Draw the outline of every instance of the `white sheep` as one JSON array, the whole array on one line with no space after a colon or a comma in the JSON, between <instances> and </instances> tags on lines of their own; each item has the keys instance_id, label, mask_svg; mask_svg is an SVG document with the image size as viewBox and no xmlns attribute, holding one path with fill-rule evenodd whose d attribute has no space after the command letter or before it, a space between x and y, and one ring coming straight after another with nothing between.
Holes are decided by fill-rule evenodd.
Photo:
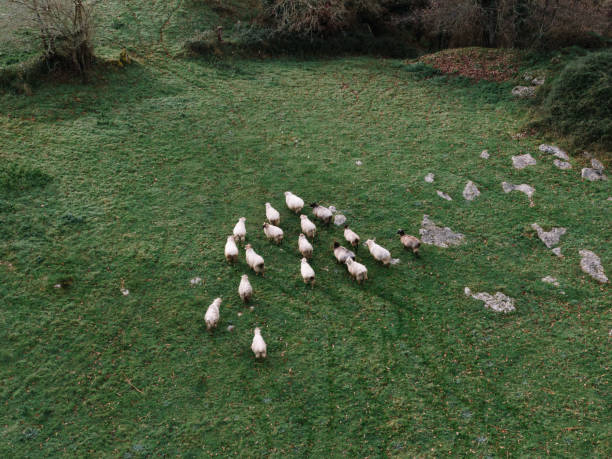
<instances>
[{"instance_id":1,"label":"white sheep","mask_svg":"<svg viewBox=\"0 0 612 459\"><path fill-rule=\"evenodd\" d=\"M259 255L255 252L250 243L245 246L245 253L247 265L254 270L256 274L260 274L265 275L265 270L264 259Z\"/></svg>"},{"instance_id":2,"label":"white sheep","mask_svg":"<svg viewBox=\"0 0 612 459\"><path fill-rule=\"evenodd\" d=\"M253 289L248 278L247 274L242 275L238 290L239 295L242 301L245 303L249 302L251 298L253 293Z\"/></svg>"},{"instance_id":3,"label":"white sheep","mask_svg":"<svg viewBox=\"0 0 612 459\"><path fill-rule=\"evenodd\" d=\"M307 258L302 258L301 263L301 274L305 283L308 284L314 285L315 279L315 273L313 269L308 262Z\"/></svg>"},{"instance_id":4,"label":"white sheep","mask_svg":"<svg viewBox=\"0 0 612 459\"><path fill-rule=\"evenodd\" d=\"M412 250L413 254L417 257L419 257L420 240L414 236L408 235L404 232L405 231L401 229L396 233L400 235L400 240L403 246L408 250Z\"/></svg>"},{"instance_id":5,"label":"white sheep","mask_svg":"<svg viewBox=\"0 0 612 459\"><path fill-rule=\"evenodd\" d=\"M263 229L264 233L269 240L273 240L275 243L279 244L282 242L284 234L281 228L268 223L263 223Z\"/></svg>"},{"instance_id":6,"label":"white sheep","mask_svg":"<svg viewBox=\"0 0 612 459\"><path fill-rule=\"evenodd\" d=\"M271 224L279 226L280 222L280 214L276 209L272 207L270 203L265 203L266 213L266 217Z\"/></svg>"},{"instance_id":7,"label":"white sheep","mask_svg":"<svg viewBox=\"0 0 612 459\"><path fill-rule=\"evenodd\" d=\"M266 358L267 354L267 347L265 341L261 335L261 331L259 327L254 329L254 337L252 343L251 348L256 358Z\"/></svg>"},{"instance_id":8,"label":"white sheep","mask_svg":"<svg viewBox=\"0 0 612 459\"><path fill-rule=\"evenodd\" d=\"M331 221L333 215L331 210L314 202L310 205L313 209L313 213L317 218L321 220L327 225L329 225Z\"/></svg>"},{"instance_id":9,"label":"white sheep","mask_svg":"<svg viewBox=\"0 0 612 459\"><path fill-rule=\"evenodd\" d=\"M227 237L224 251L226 260L229 262L236 262L238 258L239 253L238 248L235 242L237 236L231 235Z\"/></svg>"},{"instance_id":10,"label":"white sheep","mask_svg":"<svg viewBox=\"0 0 612 459\"><path fill-rule=\"evenodd\" d=\"M209 331L217 327L219 320L220 314L219 310L222 300L221 298L216 298L210 305L207 310L205 316L205 321L207 328Z\"/></svg>"},{"instance_id":11,"label":"white sheep","mask_svg":"<svg viewBox=\"0 0 612 459\"><path fill-rule=\"evenodd\" d=\"M302 233L303 233L308 237L312 239L315 237L316 233L316 225L309 219L307 215L300 215L300 220Z\"/></svg>"},{"instance_id":12,"label":"white sheep","mask_svg":"<svg viewBox=\"0 0 612 459\"><path fill-rule=\"evenodd\" d=\"M345 263L348 258L350 258L354 259L355 258L355 254L351 251L342 246L336 241L334 243L334 250L333 248L335 258L337 259L338 263Z\"/></svg>"},{"instance_id":13,"label":"white sheep","mask_svg":"<svg viewBox=\"0 0 612 459\"><path fill-rule=\"evenodd\" d=\"M350 229L348 225L345 225L344 230L344 236L348 243L349 242L354 248L358 249L358 245L360 241L360 239L359 235Z\"/></svg>"},{"instance_id":14,"label":"white sheep","mask_svg":"<svg viewBox=\"0 0 612 459\"><path fill-rule=\"evenodd\" d=\"M233 235L236 236L236 240L245 241L246 233L246 229L245 224L246 218L244 217L240 217L239 220L235 226L233 230Z\"/></svg>"},{"instance_id":15,"label":"white sheep","mask_svg":"<svg viewBox=\"0 0 612 459\"><path fill-rule=\"evenodd\" d=\"M298 243L298 248L303 257L308 258L312 258L313 248L313 247L307 239L305 235L302 232L299 236Z\"/></svg>"},{"instance_id":16,"label":"white sheep","mask_svg":"<svg viewBox=\"0 0 612 459\"><path fill-rule=\"evenodd\" d=\"M304 206L304 202L301 198L294 194L289 191L285 191L285 197L286 203L288 208L296 214L300 212Z\"/></svg>"},{"instance_id":17,"label":"white sheep","mask_svg":"<svg viewBox=\"0 0 612 459\"><path fill-rule=\"evenodd\" d=\"M372 239L369 239L363 244L368 247L371 254L376 260L382 262L384 266L388 266L392 261L390 252L386 249L378 244Z\"/></svg>"},{"instance_id":18,"label":"white sheep","mask_svg":"<svg viewBox=\"0 0 612 459\"><path fill-rule=\"evenodd\" d=\"M355 261L351 258L347 258L345 262L348 271L351 276L359 283L361 283L368 279L367 272L367 268L362 264Z\"/></svg>"}]
</instances>

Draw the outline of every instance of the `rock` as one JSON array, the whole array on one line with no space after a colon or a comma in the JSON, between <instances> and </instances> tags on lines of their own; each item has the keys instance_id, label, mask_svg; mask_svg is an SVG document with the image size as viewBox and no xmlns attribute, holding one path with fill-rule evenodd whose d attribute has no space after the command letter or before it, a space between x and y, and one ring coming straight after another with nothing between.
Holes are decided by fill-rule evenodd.
<instances>
[{"instance_id":1,"label":"rock","mask_svg":"<svg viewBox=\"0 0 612 459\"><path fill-rule=\"evenodd\" d=\"M571 169L572 167L572 165L568 162L557 159L556 158L553 162L556 167L563 170Z\"/></svg>"},{"instance_id":2,"label":"rock","mask_svg":"<svg viewBox=\"0 0 612 459\"><path fill-rule=\"evenodd\" d=\"M581 177L590 181L607 180L607 177L603 174L604 173L600 170L589 168L583 168L581 172Z\"/></svg>"},{"instance_id":3,"label":"rock","mask_svg":"<svg viewBox=\"0 0 612 459\"><path fill-rule=\"evenodd\" d=\"M120 289L121 293L125 296L128 296L130 293L128 289L122 288Z\"/></svg>"},{"instance_id":4,"label":"rock","mask_svg":"<svg viewBox=\"0 0 612 459\"><path fill-rule=\"evenodd\" d=\"M536 160L529 154L525 154L523 155L513 156L512 159L514 168L518 169L522 169L528 166L536 164Z\"/></svg>"},{"instance_id":5,"label":"rock","mask_svg":"<svg viewBox=\"0 0 612 459\"><path fill-rule=\"evenodd\" d=\"M537 223L531 224L531 228L535 230L542 241L549 249L559 244L560 237L566 233L566 228L560 227L552 228L550 232L545 232Z\"/></svg>"},{"instance_id":6,"label":"rock","mask_svg":"<svg viewBox=\"0 0 612 459\"><path fill-rule=\"evenodd\" d=\"M582 270L586 273L590 275L595 279L602 283L607 283L608 279L604 272L603 266L601 264L601 260L596 254L591 251L587 250L580 250L579 253L581 257L580 265Z\"/></svg>"},{"instance_id":7,"label":"rock","mask_svg":"<svg viewBox=\"0 0 612 459\"><path fill-rule=\"evenodd\" d=\"M363 163L361 162L363 161L357 160L356 163L357 166L362 166Z\"/></svg>"},{"instance_id":8,"label":"rock","mask_svg":"<svg viewBox=\"0 0 612 459\"><path fill-rule=\"evenodd\" d=\"M255 309L255 307L254 306L250 306L249 309L252 313Z\"/></svg>"},{"instance_id":9,"label":"rock","mask_svg":"<svg viewBox=\"0 0 612 459\"><path fill-rule=\"evenodd\" d=\"M464 235L460 233L455 233L448 227L437 227L434 222L430 220L428 215L423 216L422 226L419 232L421 236L421 239L424 244L433 245L444 248L448 248L449 246L461 244L464 240Z\"/></svg>"},{"instance_id":10,"label":"rock","mask_svg":"<svg viewBox=\"0 0 612 459\"><path fill-rule=\"evenodd\" d=\"M472 181L468 181L463 191L463 196L466 200L471 201L473 200L480 195L480 191L478 189Z\"/></svg>"},{"instance_id":11,"label":"rock","mask_svg":"<svg viewBox=\"0 0 612 459\"><path fill-rule=\"evenodd\" d=\"M344 225L347 220L345 216L341 214L338 214L334 215L334 224L338 226Z\"/></svg>"},{"instance_id":12,"label":"rock","mask_svg":"<svg viewBox=\"0 0 612 459\"><path fill-rule=\"evenodd\" d=\"M232 325L230 325L227 327L227 331L229 332L233 332L235 329L236 328Z\"/></svg>"},{"instance_id":13,"label":"rock","mask_svg":"<svg viewBox=\"0 0 612 459\"><path fill-rule=\"evenodd\" d=\"M569 157L567 153L558 147L556 146L542 144L539 146L539 150L543 152L552 154L556 157L563 160L568 161Z\"/></svg>"},{"instance_id":14,"label":"rock","mask_svg":"<svg viewBox=\"0 0 612 459\"><path fill-rule=\"evenodd\" d=\"M447 194L441 191L437 190L436 191L437 195L443 199L447 200L448 201L452 201L452 198Z\"/></svg>"},{"instance_id":15,"label":"rock","mask_svg":"<svg viewBox=\"0 0 612 459\"><path fill-rule=\"evenodd\" d=\"M515 97L524 98L534 97L536 88L535 86L517 86L512 89L512 93Z\"/></svg>"},{"instance_id":16,"label":"rock","mask_svg":"<svg viewBox=\"0 0 612 459\"><path fill-rule=\"evenodd\" d=\"M497 312L508 313L516 310L513 299L500 292L496 292L494 296L486 292L483 292L472 294L472 291L467 287L465 287L464 292L466 296L470 296L475 299L483 301L485 303L485 307L489 308Z\"/></svg>"},{"instance_id":17,"label":"rock","mask_svg":"<svg viewBox=\"0 0 612 459\"><path fill-rule=\"evenodd\" d=\"M561 258L563 257L560 246L559 247L553 248L552 251L556 256Z\"/></svg>"},{"instance_id":18,"label":"rock","mask_svg":"<svg viewBox=\"0 0 612 459\"><path fill-rule=\"evenodd\" d=\"M435 175L433 173L429 173L424 177L424 181L428 183L433 183L434 181Z\"/></svg>"},{"instance_id":19,"label":"rock","mask_svg":"<svg viewBox=\"0 0 612 459\"><path fill-rule=\"evenodd\" d=\"M556 278L555 278L551 276L547 276L543 278L542 277L541 281L547 283L551 284L557 287L560 285Z\"/></svg>"},{"instance_id":20,"label":"rock","mask_svg":"<svg viewBox=\"0 0 612 459\"><path fill-rule=\"evenodd\" d=\"M545 78L533 78L531 81L531 83L535 86L540 86L544 84L545 82Z\"/></svg>"},{"instance_id":21,"label":"rock","mask_svg":"<svg viewBox=\"0 0 612 459\"><path fill-rule=\"evenodd\" d=\"M591 160L591 164L592 168L598 171L602 172L604 169L604 167L602 163L598 160L594 158L592 159Z\"/></svg>"},{"instance_id":22,"label":"rock","mask_svg":"<svg viewBox=\"0 0 612 459\"><path fill-rule=\"evenodd\" d=\"M508 193L512 191L518 191L522 192L528 196L530 202L530 206L534 205L532 198L535 192L534 188L526 184L514 185L510 183L506 182L502 182L502 186L504 193Z\"/></svg>"},{"instance_id":23,"label":"rock","mask_svg":"<svg viewBox=\"0 0 612 459\"><path fill-rule=\"evenodd\" d=\"M202 283L202 279L203 278L197 277L190 279L190 283L192 286L199 285Z\"/></svg>"},{"instance_id":24,"label":"rock","mask_svg":"<svg viewBox=\"0 0 612 459\"><path fill-rule=\"evenodd\" d=\"M489 159L490 155L488 151L489 150L483 150L480 155L480 158L485 159Z\"/></svg>"}]
</instances>

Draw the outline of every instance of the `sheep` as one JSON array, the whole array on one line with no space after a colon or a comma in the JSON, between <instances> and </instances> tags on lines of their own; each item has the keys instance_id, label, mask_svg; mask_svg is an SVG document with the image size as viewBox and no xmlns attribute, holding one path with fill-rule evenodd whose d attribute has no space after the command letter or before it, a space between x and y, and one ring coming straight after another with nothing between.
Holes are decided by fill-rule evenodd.
<instances>
[{"instance_id":1,"label":"sheep","mask_svg":"<svg viewBox=\"0 0 612 459\"><path fill-rule=\"evenodd\" d=\"M285 191L285 198L287 206L290 210L297 214L301 211L304 206L304 202L301 198L294 194L289 191Z\"/></svg>"},{"instance_id":2,"label":"sheep","mask_svg":"<svg viewBox=\"0 0 612 459\"><path fill-rule=\"evenodd\" d=\"M317 218L321 220L327 225L329 225L331 221L333 215L330 209L319 205L315 202L310 204L313 209L313 213Z\"/></svg>"},{"instance_id":3,"label":"sheep","mask_svg":"<svg viewBox=\"0 0 612 459\"><path fill-rule=\"evenodd\" d=\"M357 249L360 241L360 236L350 229L348 225L344 225L344 236L347 241L348 242L354 247Z\"/></svg>"},{"instance_id":4,"label":"sheep","mask_svg":"<svg viewBox=\"0 0 612 459\"><path fill-rule=\"evenodd\" d=\"M238 222L235 226L233 230L233 235L236 236L237 240L244 242L245 241L246 233L246 229L245 224L246 218L244 217L240 217Z\"/></svg>"},{"instance_id":5,"label":"sheep","mask_svg":"<svg viewBox=\"0 0 612 459\"><path fill-rule=\"evenodd\" d=\"M255 252L250 243L245 246L245 251L246 261L249 267L254 270L256 274L261 273L263 277L265 274L265 270L264 259L259 255Z\"/></svg>"},{"instance_id":6,"label":"sheep","mask_svg":"<svg viewBox=\"0 0 612 459\"><path fill-rule=\"evenodd\" d=\"M300 215L301 224L301 228L302 232L303 233L308 237L312 239L315 237L316 233L316 225L309 219L307 215Z\"/></svg>"},{"instance_id":7,"label":"sheep","mask_svg":"<svg viewBox=\"0 0 612 459\"><path fill-rule=\"evenodd\" d=\"M313 247L307 239L305 235L302 232L299 236L298 243L298 248L303 257L308 258L312 258L313 248Z\"/></svg>"},{"instance_id":8,"label":"sheep","mask_svg":"<svg viewBox=\"0 0 612 459\"><path fill-rule=\"evenodd\" d=\"M363 244L368 247L371 254L376 260L382 262L384 266L388 266L392 262L391 255L389 251L383 247L379 245L372 239L369 239Z\"/></svg>"},{"instance_id":9,"label":"sheep","mask_svg":"<svg viewBox=\"0 0 612 459\"><path fill-rule=\"evenodd\" d=\"M282 242L284 234L281 228L268 223L263 223L263 229L264 233L269 240L273 240L275 243L279 244Z\"/></svg>"},{"instance_id":10,"label":"sheep","mask_svg":"<svg viewBox=\"0 0 612 459\"><path fill-rule=\"evenodd\" d=\"M355 261L351 258L347 258L345 262L348 271L351 276L360 284L366 280L368 280L367 272L367 268L362 264Z\"/></svg>"},{"instance_id":11,"label":"sheep","mask_svg":"<svg viewBox=\"0 0 612 459\"><path fill-rule=\"evenodd\" d=\"M248 279L248 275L244 274L241 278L241 281L239 285L238 292L241 299L244 303L248 303L251 298L253 293L253 289Z\"/></svg>"},{"instance_id":12,"label":"sheep","mask_svg":"<svg viewBox=\"0 0 612 459\"><path fill-rule=\"evenodd\" d=\"M307 258L302 258L301 263L301 274L305 283L307 284L310 283L313 287L315 280L315 273L314 271L308 262Z\"/></svg>"},{"instance_id":13,"label":"sheep","mask_svg":"<svg viewBox=\"0 0 612 459\"><path fill-rule=\"evenodd\" d=\"M277 210L272 207L270 203L265 203L266 213L266 217L271 224L279 226L280 222L280 214Z\"/></svg>"},{"instance_id":14,"label":"sheep","mask_svg":"<svg viewBox=\"0 0 612 459\"><path fill-rule=\"evenodd\" d=\"M225 247L225 257L228 262L232 263L237 261L239 252L238 253L238 248L235 242L237 236L231 235L227 237L227 241Z\"/></svg>"},{"instance_id":15,"label":"sheep","mask_svg":"<svg viewBox=\"0 0 612 459\"><path fill-rule=\"evenodd\" d=\"M355 254L351 251L342 246L336 241L335 240L333 247L334 255L339 263L345 263L345 261L349 258L355 259Z\"/></svg>"},{"instance_id":16,"label":"sheep","mask_svg":"<svg viewBox=\"0 0 612 459\"><path fill-rule=\"evenodd\" d=\"M208 331L212 330L212 329L217 327L219 320L220 313L219 312L219 308L221 304L222 300L221 298L216 298L210 305L207 310L205 316L205 321Z\"/></svg>"},{"instance_id":17,"label":"sheep","mask_svg":"<svg viewBox=\"0 0 612 459\"><path fill-rule=\"evenodd\" d=\"M412 250L413 254L417 257L419 257L420 240L417 237L405 234L404 230L401 229L396 232L400 236L400 240L402 244L406 250Z\"/></svg>"},{"instance_id":18,"label":"sheep","mask_svg":"<svg viewBox=\"0 0 612 459\"><path fill-rule=\"evenodd\" d=\"M267 347L265 342L261 335L261 331L259 327L254 329L254 337L252 343L251 348L256 358L266 358L267 354Z\"/></svg>"}]
</instances>

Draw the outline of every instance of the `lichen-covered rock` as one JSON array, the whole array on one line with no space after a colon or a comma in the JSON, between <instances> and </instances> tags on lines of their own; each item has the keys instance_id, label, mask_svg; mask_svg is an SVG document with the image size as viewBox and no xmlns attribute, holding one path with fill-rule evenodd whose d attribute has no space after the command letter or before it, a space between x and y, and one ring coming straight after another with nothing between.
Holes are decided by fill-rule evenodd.
<instances>
[{"instance_id":1,"label":"lichen-covered rock","mask_svg":"<svg viewBox=\"0 0 612 459\"><path fill-rule=\"evenodd\" d=\"M590 181L607 180L607 176L603 174L603 171L595 169L589 168L583 168L581 172L581 177Z\"/></svg>"},{"instance_id":2,"label":"lichen-covered rock","mask_svg":"<svg viewBox=\"0 0 612 459\"><path fill-rule=\"evenodd\" d=\"M436 226L434 222L430 220L428 215L424 215L421 229L419 230L422 243L436 246L444 248L447 248L452 245L457 245L464 242L464 234L454 232L448 227L442 227Z\"/></svg>"},{"instance_id":3,"label":"lichen-covered rock","mask_svg":"<svg viewBox=\"0 0 612 459\"><path fill-rule=\"evenodd\" d=\"M567 170L572 168L572 164L566 161L563 161L559 159L555 159L553 162L556 167L563 170Z\"/></svg>"},{"instance_id":4,"label":"lichen-covered rock","mask_svg":"<svg viewBox=\"0 0 612 459\"><path fill-rule=\"evenodd\" d=\"M529 185L526 184L514 185L508 182L502 182L502 186L504 193L508 193L512 191L519 191L527 195L530 202L530 206L534 205L532 198L534 193L535 193L535 189Z\"/></svg>"},{"instance_id":5,"label":"lichen-covered rock","mask_svg":"<svg viewBox=\"0 0 612 459\"><path fill-rule=\"evenodd\" d=\"M567 232L566 228L561 227L557 227L553 228L548 232L544 231L536 222L530 226L537 232L539 239L549 248L555 247L559 243L561 236Z\"/></svg>"},{"instance_id":6,"label":"lichen-covered rock","mask_svg":"<svg viewBox=\"0 0 612 459\"><path fill-rule=\"evenodd\" d=\"M490 155L488 151L489 150L483 150L480 155L480 158L485 159L489 159Z\"/></svg>"},{"instance_id":7,"label":"lichen-covered rock","mask_svg":"<svg viewBox=\"0 0 612 459\"><path fill-rule=\"evenodd\" d=\"M604 167L602 163L598 160L594 158L592 159L591 160L591 164L592 168L600 172L604 170Z\"/></svg>"},{"instance_id":8,"label":"lichen-covered rock","mask_svg":"<svg viewBox=\"0 0 612 459\"><path fill-rule=\"evenodd\" d=\"M528 166L536 164L536 160L529 154L525 154L523 155L513 156L512 159L514 168L518 169L522 169Z\"/></svg>"},{"instance_id":9,"label":"lichen-covered rock","mask_svg":"<svg viewBox=\"0 0 612 459\"><path fill-rule=\"evenodd\" d=\"M447 194L439 190L436 190L436 192L439 197L448 201L452 201L452 198Z\"/></svg>"},{"instance_id":10,"label":"lichen-covered rock","mask_svg":"<svg viewBox=\"0 0 612 459\"><path fill-rule=\"evenodd\" d=\"M515 97L524 98L534 97L535 95L536 87L534 86L517 86L512 89L512 93Z\"/></svg>"},{"instance_id":11,"label":"lichen-covered rock","mask_svg":"<svg viewBox=\"0 0 612 459\"><path fill-rule=\"evenodd\" d=\"M547 276L543 278L542 277L541 281L547 283L551 284L558 287L560 285L556 278L555 278L551 276Z\"/></svg>"},{"instance_id":12,"label":"lichen-covered rock","mask_svg":"<svg viewBox=\"0 0 612 459\"><path fill-rule=\"evenodd\" d=\"M471 201L473 200L480 195L480 192L476 186L472 181L468 181L463 191L463 195L466 200Z\"/></svg>"},{"instance_id":13,"label":"lichen-covered rock","mask_svg":"<svg viewBox=\"0 0 612 459\"><path fill-rule=\"evenodd\" d=\"M552 154L556 157L562 160L567 161L569 160L569 157L567 153L563 150L556 146L550 145L542 144L539 146L539 150L546 153Z\"/></svg>"},{"instance_id":14,"label":"lichen-covered rock","mask_svg":"<svg viewBox=\"0 0 612 459\"><path fill-rule=\"evenodd\" d=\"M475 299L483 301L485 303L485 307L489 308L497 312L507 313L515 311L514 299L507 296L501 292L496 292L494 296L486 292L482 292L473 294L471 290L467 287L465 287L464 292L466 296L470 296Z\"/></svg>"},{"instance_id":15,"label":"lichen-covered rock","mask_svg":"<svg viewBox=\"0 0 612 459\"><path fill-rule=\"evenodd\" d=\"M580 265L582 270L589 275L595 279L602 283L607 283L608 279L601 264L601 260L594 252L587 250L580 250L579 253L581 257Z\"/></svg>"},{"instance_id":16,"label":"lichen-covered rock","mask_svg":"<svg viewBox=\"0 0 612 459\"><path fill-rule=\"evenodd\" d=\"M432 183L434 182L435 176L433 173L429 173L424 177L424 181L428 183Z\"/></svg>"},{"instance_id":17,"label":"lichen-covered rock","mask_svg":"<svg viewBox=\"0 0 612 459\"><path fill-rule=\"evenodd\" d=\"M556 255L556 256L561 258L563 257L560 246L552 249L552 253Z\"/></svg>"}]
</instances>

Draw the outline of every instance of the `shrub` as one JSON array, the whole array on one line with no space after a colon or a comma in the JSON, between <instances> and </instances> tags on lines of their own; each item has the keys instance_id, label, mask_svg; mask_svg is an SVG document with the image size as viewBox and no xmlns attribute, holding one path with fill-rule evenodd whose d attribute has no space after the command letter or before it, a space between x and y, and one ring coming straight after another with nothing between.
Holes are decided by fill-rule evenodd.
<instances>
[{"instance_id":1,"label":"shrub","mask_svg":"<svg viewBox=\"0 0 612 459\"><path fill-rule=\"evenodd\" d=\"M549 85L542 104L544 116L543 124L554 131L572 137L576 145L585 147L592 146L601 146L607 151L612 151L612 49L593 53L570 62L556 78Z\"/></svg>"},{"instance_id":2,"label":"shrub","mask_svg":"<svg viewBox=\"0 0 612 459\"><path fill-rule=\"evenodd\" d=\"M12 163L0 165L0 190L7 192L21 192L38 187L42 187L49 183L52 179L50 176L38 169L18 164Z\"/></svg>"}]
</instances>

